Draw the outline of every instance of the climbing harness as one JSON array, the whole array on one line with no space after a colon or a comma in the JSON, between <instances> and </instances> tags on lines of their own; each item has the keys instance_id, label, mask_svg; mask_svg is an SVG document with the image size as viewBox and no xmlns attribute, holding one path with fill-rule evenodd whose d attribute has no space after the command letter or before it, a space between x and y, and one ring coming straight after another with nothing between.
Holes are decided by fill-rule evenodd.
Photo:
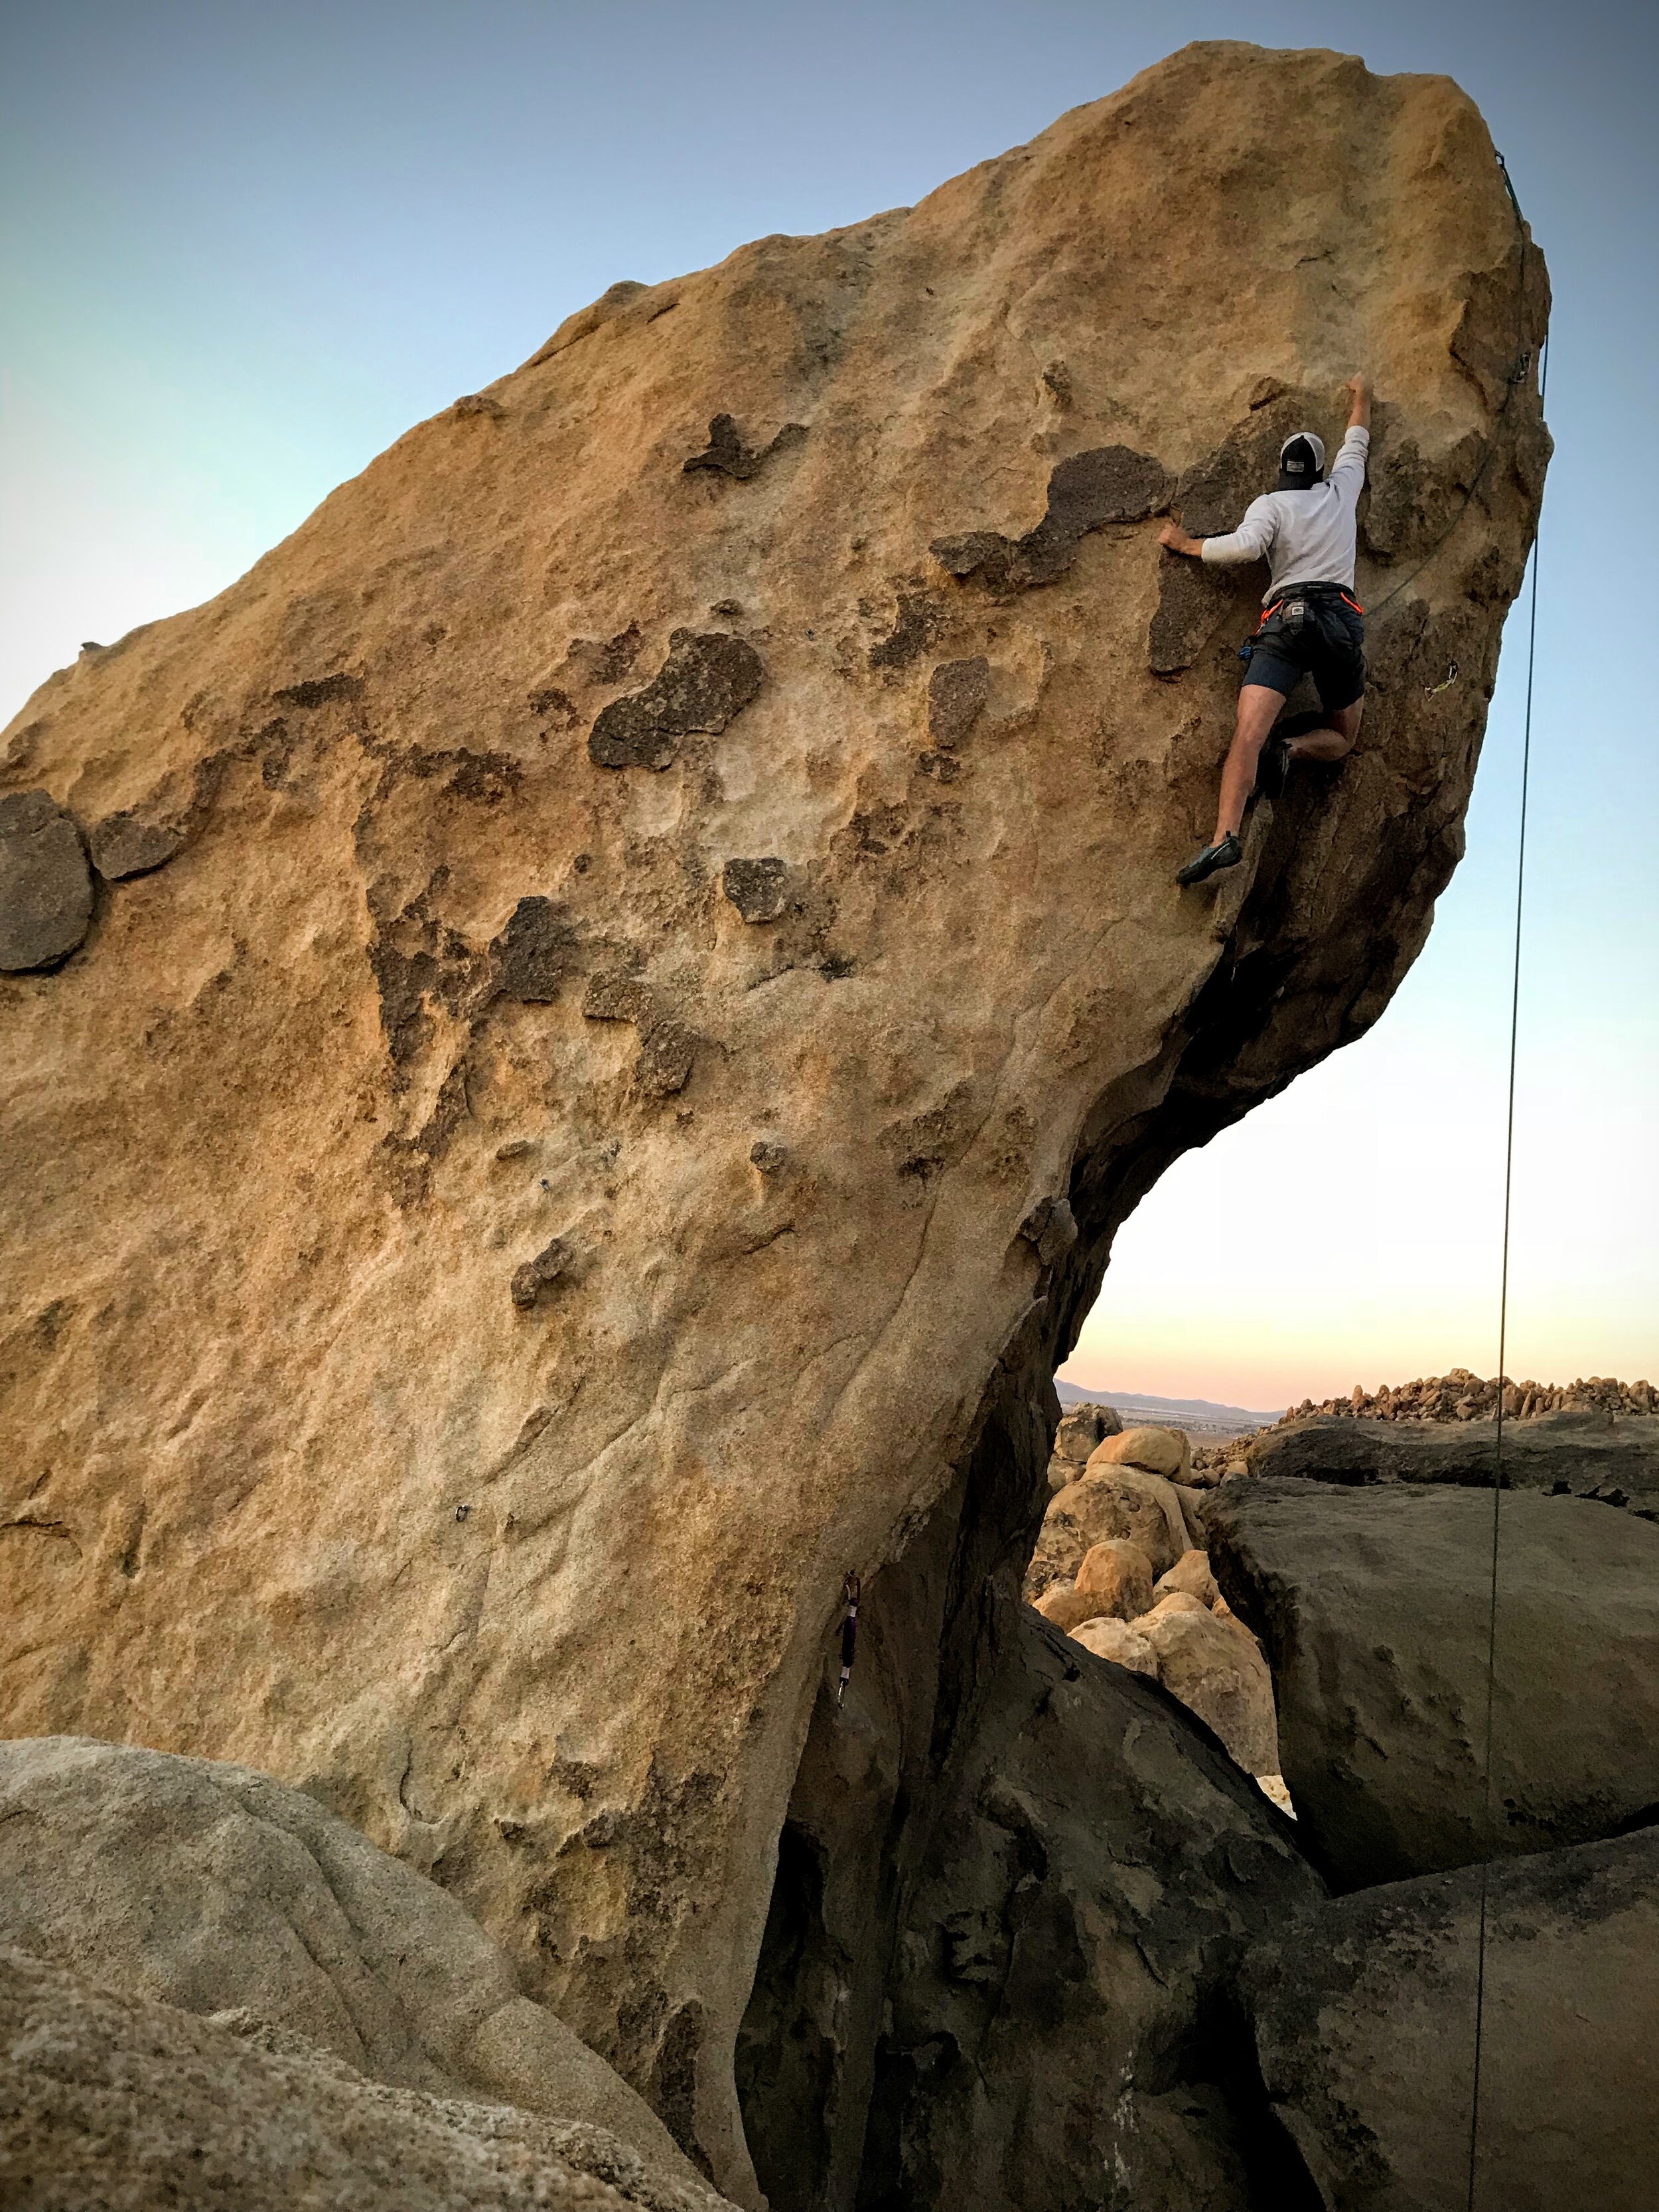
<instances>
[{"instance_id":1,"label":"climbing harness","mask_svg":"<svg viewBox=\"0 0 1659 2212\"><path fill-rule=\"evenodd\" d=\"M844 1576L843 1595L846 1608L842 1627L841 1664L837 1691L837 1705L842 1705L851 1677L855 1653L857 1626L861 1583L858 1575L850 1571Z\"/></svg>"},{"instance_id":2,"label":"climbing harness","mask_svg":"<svg viewBox=\"0 0 1659 2212\"><path fill-rule=\"evenodd\" d=\"M1486 1975L1494 1792L1493 1757L1502 1498L1504 1485L1504 1428L1509 1386L1505 1374L1518 1030L1540 532L1535 532L1532 548L1511 975L1498 1327L1498 1380L1496 1410L1484 1729L1484 1821L1479 1891L1475 2004L1465 2212L1474 2212L1484 2046ZM1523 313L1528 243L1523 217L1502 155L1498 156L1521 235L1520 305ZM1540 352L1540 411L1547 393L1549 353L1547 339ZM1529 350L1510 376L1504 410L1530 361ZM1498 424L1486 459L1495 447Z\"/></svg>"},{"instance_id":3,"label":"climbing harness","mask_svg":"<svg viewBox=\"0 0 1659 2212\"><path fill-rule=\"evenodd\" d=\"M1324 631L1319 603L1337 599L1363 618L1366 610L1340 586L1315 583L1292 586L1285 594L1273 599L1264 608L1255 632L1238 649L1238 658L1248 665L1258 647L1280 637L1297 638L1310 627Z\"/></svg>"}]
</instances>

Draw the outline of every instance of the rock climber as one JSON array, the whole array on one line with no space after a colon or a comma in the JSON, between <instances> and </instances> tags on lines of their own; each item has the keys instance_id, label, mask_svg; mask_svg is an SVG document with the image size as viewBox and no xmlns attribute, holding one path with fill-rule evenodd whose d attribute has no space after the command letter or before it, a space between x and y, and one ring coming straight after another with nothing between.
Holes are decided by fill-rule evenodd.
<instances>
[{"instance_id":1,"label":"rock climber","mask_svg":"<svg viewBox=\"0 0 1659 2212\"><path fill-rule=\"evenodd\" d=\"M1278 488L1252 501L1237 531L1200 540L1188 536L1174 520L1165 525L1159 541L1172 552L1229 568L1267 557L1271 575L1263 617L1248 648L1234 736L1224 766L1215 834L1211 843L1176 872L1179 884L1194 884L1240 861L1244 809L1254 791L1271 799L1281 793L1291 761L1336 762L1351 752L1359 730L1365 677L1363 612L1353 596L1357 504L1365 475L1370 438L1370 388L1364 375L1355 375L1346 385L1352 404L1346 434L1327 477L1323 441L1311 431L1297 432L1281 447ZM1276 734L1273 725L1304 673L1312 675L1322 712Z\"/></svg>"}]
</instances>

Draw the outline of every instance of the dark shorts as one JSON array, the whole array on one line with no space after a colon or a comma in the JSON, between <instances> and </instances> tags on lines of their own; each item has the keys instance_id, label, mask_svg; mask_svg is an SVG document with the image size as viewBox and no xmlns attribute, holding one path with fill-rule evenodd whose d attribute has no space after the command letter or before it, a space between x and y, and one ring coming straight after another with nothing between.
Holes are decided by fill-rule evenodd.
<instances>
[{"instance_id":1,"label":"dark shorts","mask_svg":"<svg viewBox=\"0 0 1659 2212\"><path fill-rule=\"evenodd\" d=\"M1343 599L1322 596L1308 600L1308 618L1299 635L1286 635L1282 620L1270 614L1255 637L1242 684L1262 686L1288 696L1305 675L1312 677L1323 711L1331 714L1356 703L1366 688L1363 617Z\"/></svg>"}]
</instances>

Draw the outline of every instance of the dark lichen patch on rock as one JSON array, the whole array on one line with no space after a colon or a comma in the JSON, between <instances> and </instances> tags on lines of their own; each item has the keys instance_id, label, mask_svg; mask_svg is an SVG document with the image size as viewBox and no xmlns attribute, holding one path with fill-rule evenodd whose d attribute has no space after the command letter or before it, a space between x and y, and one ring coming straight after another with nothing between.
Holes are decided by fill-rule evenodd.
<instances>
[{"instance_id":1,"label":"dark lichen patch on rock","mask_svg":"<svg viewBox=\"0 0 1659 2212\"><path fill-rule=\"evenodd\" d=\"M509 1288L514 1306L526 1310L536 1306L543 1291L567 1272L572 1257L568 1245L562 1239L555 1237L532 1259L521 1264L512 1273Z\"/></svg>"},{"instance_id":2,"label":"dark lichen patch on rock","mask_svg":"<svg viewBox=\"0 0 1659 2212\"><path fill-rule=\"evenodd\" d=\"M559 673L586 685L603 688L619 684L631 672L643 641L638 623L632 623L607 640L573 638Z\"/></svg>"},{"instance_id":3,"label":"dark lichen patch on rock","mask_svg":"<svg viewBox=\"0 0 1659 2212\"><path fill-rule=\"evenodd\" d=\"M1170 555L1161 561L1158 601L1148 627L1148 659L1153 674L1168 677L1178 674L1188 667L1210 641L1233 602L1233 590L1227 578L1200 562Z\"/></svg>"},{"instance_id":4,"label":"dark lichen patch on rock","mask_svg":"<svg viewBox=\"0 0 1659 2212\"><path fill-rule=\"evenodd\" d=\"M725 862L721 879L721 890L745 922L762 923L775 921L782 914L785 902L786 863L779 857L769 856L756 858L734 858Z\"/></svg>"},{"instance_id":5,"label":"dark lichen patch on rock","mask_svg":"<svg viewBox=\"0 0 1659 2212\"><path fill-rule=\"evenodd\" d=\"M635 975L613 971L591 976L581 1010L587 1018L630 1023L639 1030L640 1049L633 1073L635 1087L646 1096L670 1096L683 1089L691 1072L695 1056L695 1039L672 1016L659 1009L648 986Z\"/></svg>"},{"instance_id":6,"label":"dark lichen patch on rock","mask_svg":"<svg viewBox=\"0 0 1659 2212\"><path fill-rule=\"evenodd\" d=\"M1054 580L1071 568L1081 538L1108 524L1139 522L1168 505L1176 479L1159 460L1124 447L1112 446L1074 455L1059 464L1050 476L1047 510L1042 521L1018 540L996 532L975 532L935 540L929 550L951 575L980 580L999 598Z\"/></svg>"},{"instance_id":7,"label":"dark lichen patch on rock","mask_svg":"<svg viewBox=\"0 0 1659 2212\"><path fill-rule=\"evenodd\" d=\"M648 986L636 977L611 970L591 975L583 1002L583 1013L587 1018L630 1023L643 1028L653 1018L653 1003Z\"/></svg>"},{"instance_id":8,"label":"dark lichen patch on rock","mask_svg":"<svg viewBox=\"0 0 1659 2212\"><path fill-rule=\"evenodd\" d=\"M89 830L88 842L93 866L106 881L113 883L154 871L172 859L184 844L183 832L179 828L149 823L130 809L106 817Z\"/></svg>"},{"instance_id":9,"label":"dark lichen patch on rock","mask_svg":"<svg viewBox=\"0 0 1659 2212\"><path fill-rule=\"evenodd\" d=\"M435 1006L452 1016L477 1014L489 998L496 974L490 959L476 952L461 933L441 921L432 903L448 883L447 869L440 867L416 897L398 906L394 890L381 880L370 884L368 901L374 929L368 956L378 991L382 1027L393 1066L395 1088L406 1087L408 1064L416 1060L437 1032L431 1006Z\"/></svg>"},{"instance_id":10,"label":"dark lichen patch on rock","mask_svg":"<svg viewBox=\"0 0 1659 2212\"><path fill-rule=\"evenodd\" d=\"M280 689L274 695L278 701L305 709L315 708L334 702L353 700L360 695L362 688L361 678L346 672L337 671L316 678L306 679Z\"/></svg>"},{"instance_id":11,"label":"dark lichen patch on rock","mask_svg":"<svg viewBox=\"0 0 1659 2212\"><path fill-rule=\"evenodd\" d=\"M989 662L983 655L940 663L931 673L928 695L928 734L934 746L949 751L966 738L987 702L989 689Z\"/></svg>"},{"instance_id":12,"label":"dark lichen patch on rock","mask_svg":"<svg viewBox=\"0 0 1659 2212\"><path fill-rule=\"evenodd\" d=\"M499 752L475 752L467 748L413 749L401 757L399 765L422 780L444 775L446 790L456 797L488 805L495 805L503 799L517 795L522 783L523 764L513 755Z\"/></svg>"},{"instance_id":13,"label":"dark lichen patch on rock","mask_svg":"<svg viewBox=\"0 0 1659 2212\"><path fill-rule=\"evenodd\" d=\"M411 1141L411 1150L430 1162L443 1158L457 1127L471 1113L465 1056L449 1070L424 1123Z\"/></svg>"},{"instance_id":14,"label":"dark lichen patch on rock","mask_svg":"<svg viewBox=\"0 0 1659 2212\"><path fill-rule=\"evenodd\" d=\"M551 684L539 688L528 696L527 703L533 715L560 729L568 729L575 719L574 708L569 696L562 688Z\"/></svg>"},{"instance_id":15,"label":"dark lichen patch on rock","mask_svg":"<svg viewBox=\"0 0 1659 2212\"><path fill-rule=\"evenodd\" d=\"M698 633L679 629L671 636L669 654L658 675L641 690L611 702L598 716L589 738L588 752L596 764L613 768L666 769L677 756L678 738L694 732L720 733L757 694L765 676L760 658L745 641L727 633Z\"/></svg>"},{"instance_id":16,"label":"dark lichen patch on rock","mask_svg":"<svg viewBox=\"0 0 1659 2212\"><path fill-rule=\"evenodd\" d=\"M633 1075L636 1087L647 1096L665 1097L678 1093L689 1080L695 1059L695 1042L690 1033L671 1018L658 1018L641 1036L640 1051Z\"/></svg>"},{"instance_id":17,"label":"dark lichen patch on rock","mask_svg":"<svg viewBox=\"0 0 1659 2212\"><path fill-rule=\"evenodd\" d=\"M35 789L0 797L0 972L21 972L53 967L82 945L89 925L93 903L93 883L77 825L45 790Z\"/></svg>"},{"instance_id":18,"label":"dark lichen patch on rock","mask_svg":"<svg viewBox=\"0 0 1659 2212\"><path fill-rule=\"evenodd\" d=\"M921 774L936 779L942 783L951 783L957 780L962 772L962 764L951 751L926 750L918 757L917 766Z\"/></svg>"},{"instance_id":19,"label":"dark lichen patch on rock","mask_svg":"<svg viewBox=\"0 0 1659 2212\"><path fill-rule=\"evenodd\" d=\"M710 421L707 449L687 458L683 465L684 473L716 472L742 482L752 478L773 455L799 443L806 435L805 425L787 422L764 447L751 447L744 444L733 416L722 412Z\"/></svg>"},{"instance_id":20,"label":"dark lichen patch on rock","mask_svg":"<svg viewBox=\"0 0 1659 2212\"><path fill-rule=\"evenodd\" d=\"M1413 440L1407 439L1378 458L1360 520L1360 536L1367 550L1382 561L1419 558L1437 544L1467 501L1483 459L1482 440L1471 432L1454 453L1430 465Z\"/></svg>"},{"instance_id":21,"label":"dark lichen patch on rock","mask_svg":"<svg viewBox=\"0 0 1659 2212\"><path fill-rule=\"evenodd\" d=\"M908 665L927 651L944 625L944 611L924 592L901 587L897 593L897 611L891 631L869 651L868 664L872 670L898 670Z\"/></svg>"},{"instance_id":22,"label":"dark lichen patch on rock","mask_svg":"<svg viewBox=\"0 0 1659 2212\"><path fill-rule=\"evenodd\" d=\"M1200 538L1234 531L1252 500L1275 489L1279 450L1285 439L1303 428L1319 427L1328 404L1307 392L1288 390L1280 386L1266 398L1251 400L1252 414L1233 426L1220 447L1183 472L1174 489L1172 502L1188 533Z\"/></svg>"},{"instance_id":23,"label":"dark lichen patch on rock","mask_svg":"<svg viewBox=\"0 0 1659 2212\"><path fill-rule=\"evenodd\" d=\"M501 995L526 1003L550 1003L556 997L576 940L576 932L555 903L544 896L533 895L520 898L500 935L489 947L496 962Z\"/></svg>"}]
</instances>

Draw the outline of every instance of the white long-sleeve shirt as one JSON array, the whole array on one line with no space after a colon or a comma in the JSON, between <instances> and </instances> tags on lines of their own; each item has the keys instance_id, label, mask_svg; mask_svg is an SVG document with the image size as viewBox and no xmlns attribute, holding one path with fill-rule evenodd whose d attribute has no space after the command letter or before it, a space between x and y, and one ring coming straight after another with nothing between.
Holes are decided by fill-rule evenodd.
<instances>
[{"instance_id":1,"label":"white long-sleeve shirt","mask_svg":"<svg viewBox=\"0 0 1659 2212\"><path fill-rule=\"evenodd\" d=\"M1239 566L1265 556L1269 563L1270 584L1262 601L1270 600L1282 584L1328 582L1352 589L1354 581L1357 502L1364 480L1370 437L1368 428L1349 428L1324 483L1297 491L1273 491L1251 502L1237 530L1202 540L1202 560L1222 566Z\"/></svg>"}]
</instances>

